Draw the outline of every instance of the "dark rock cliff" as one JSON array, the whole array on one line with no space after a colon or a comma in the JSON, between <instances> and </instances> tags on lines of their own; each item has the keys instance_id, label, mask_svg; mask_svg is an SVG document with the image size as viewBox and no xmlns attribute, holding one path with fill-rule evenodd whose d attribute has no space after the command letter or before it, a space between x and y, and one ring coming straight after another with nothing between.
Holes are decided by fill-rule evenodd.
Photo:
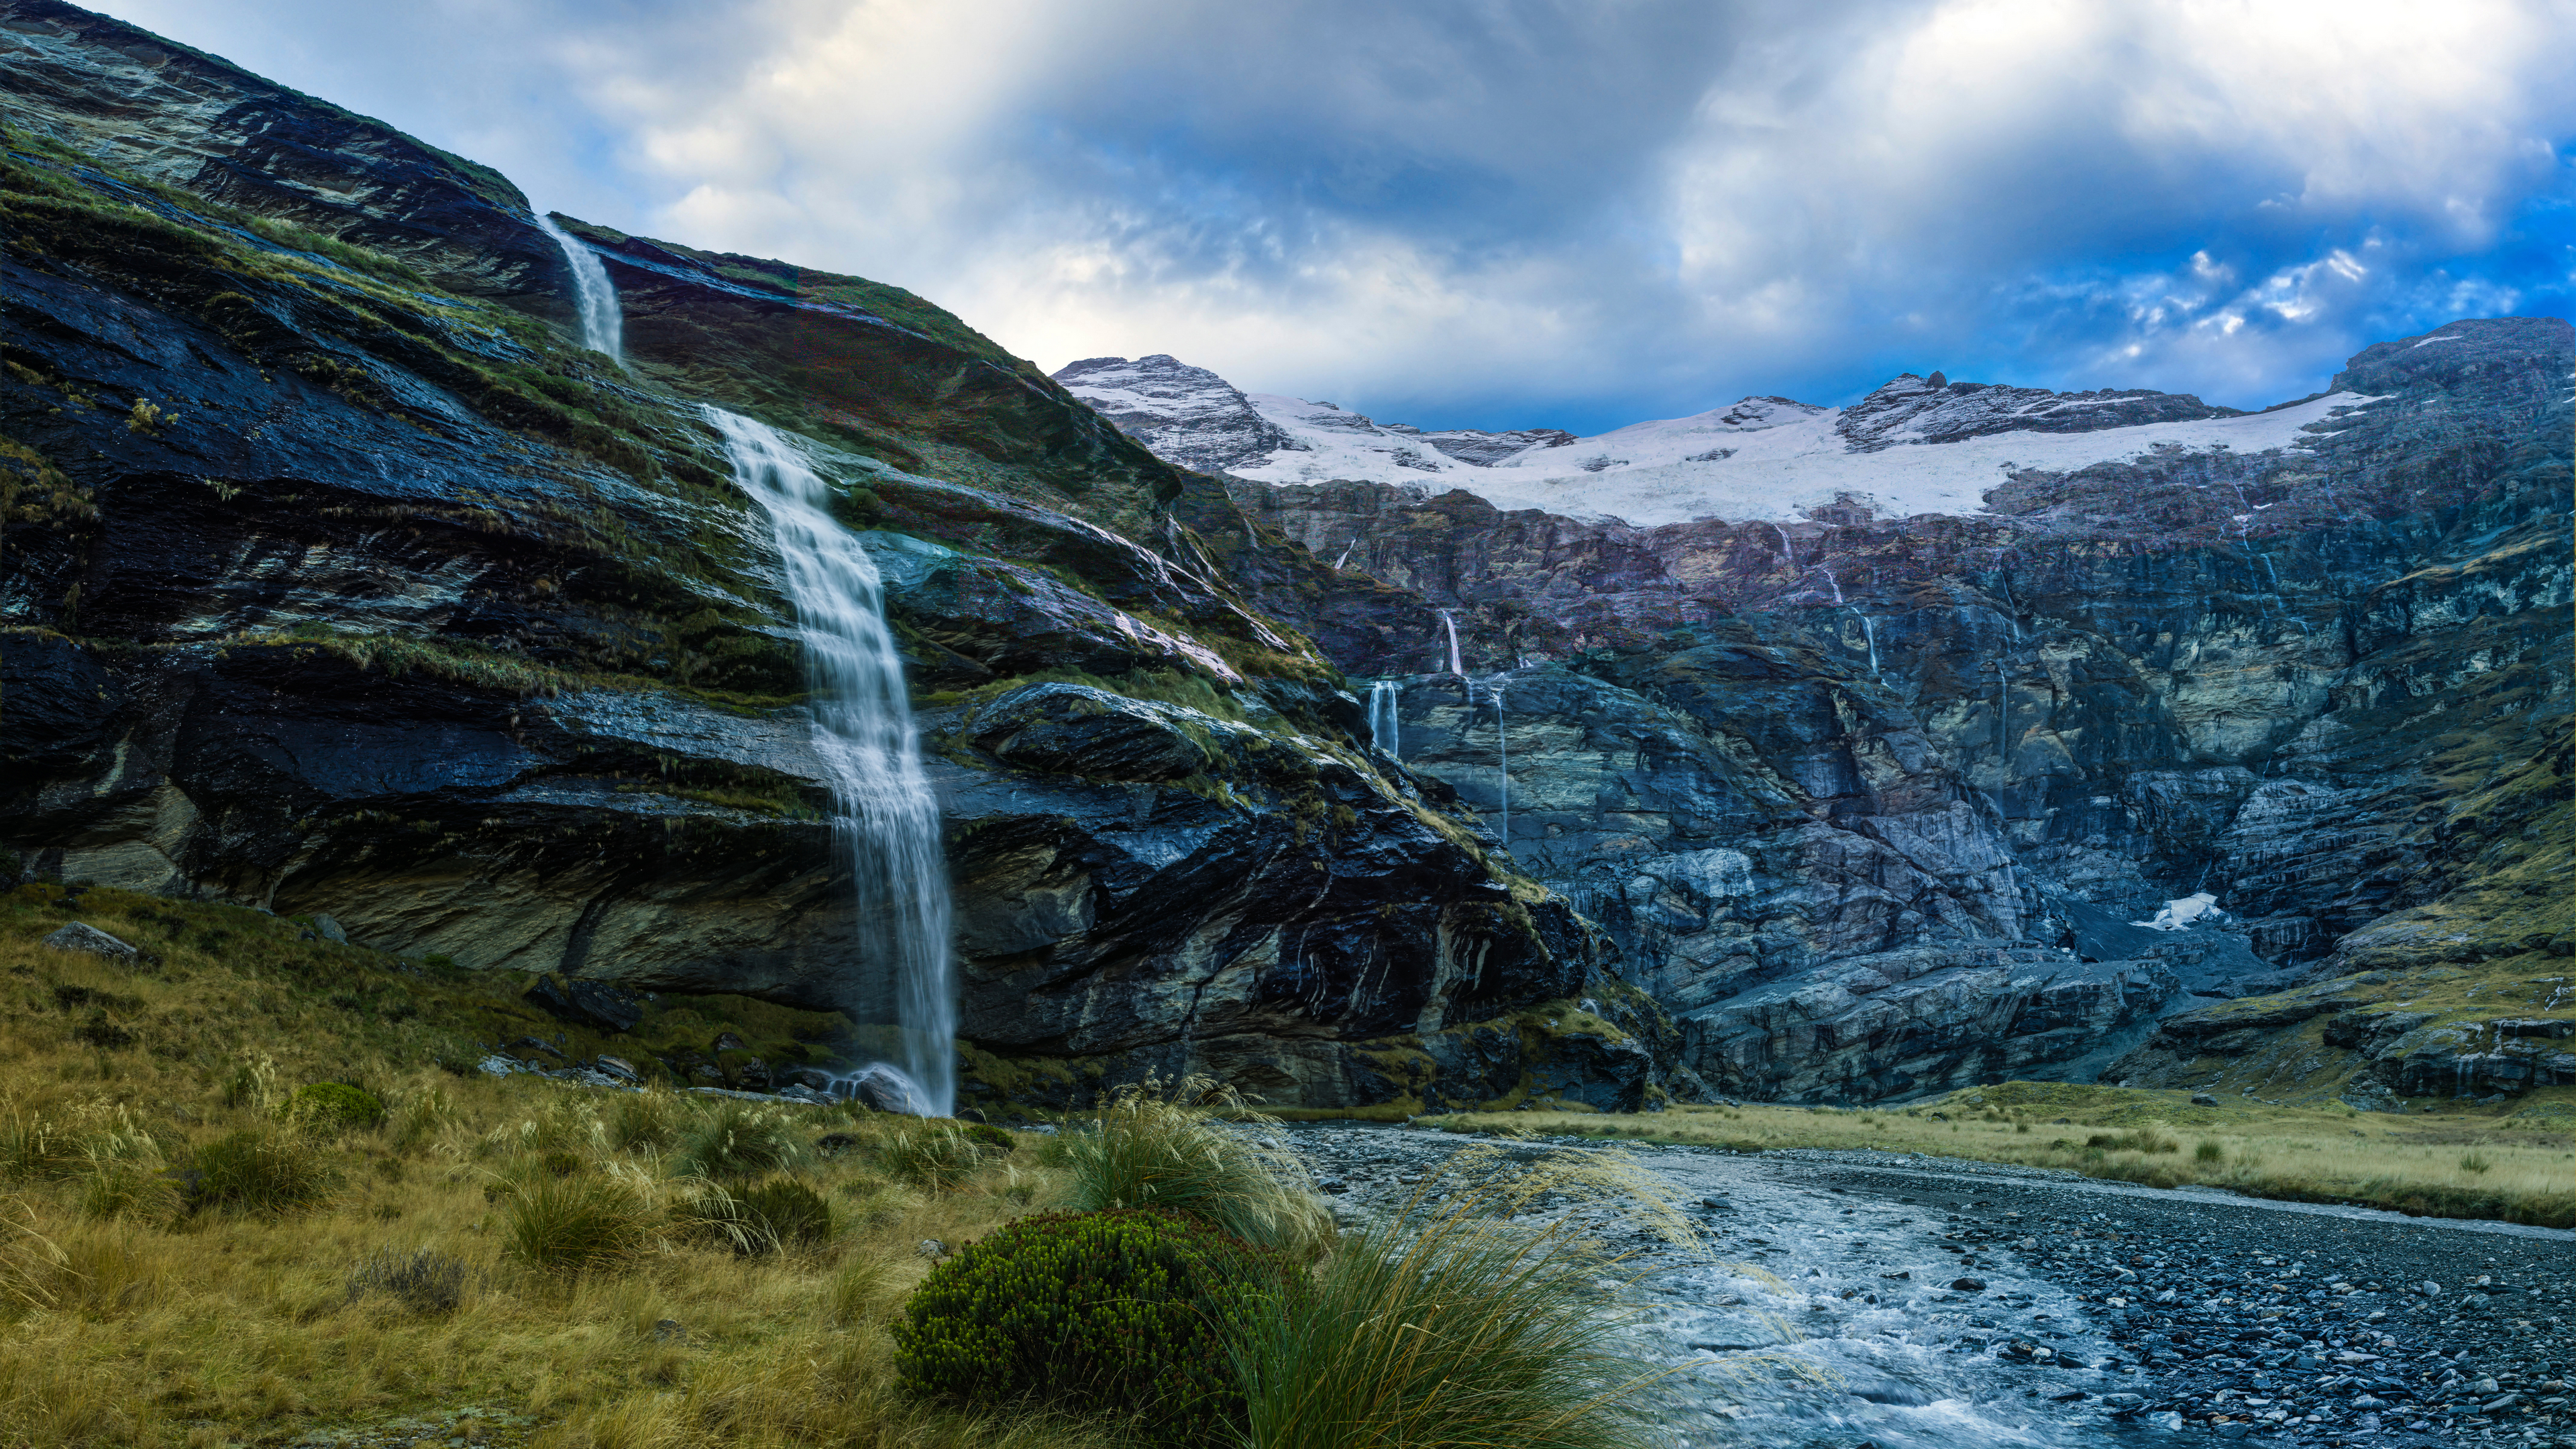
<instances>
[{"instance_id":1,"label":"dark rock cliff","mask_svg":"<svg viewBox=\"0 0 2576 1449\"><path fill-rule=\"evenodd\" d=\"M565 224L601 256L623 296L627 367L570 344L567 267L515 188L485 169L127 26L48 0L0 0L0 483L0 841L31 871L334 916L357 942L390 951L646 988L746 992L880 1020L888 987L852 959L853 912L802 707L798 647L760 511L735 487L705 402L798 432L884 574L949 820L970 1092L1067 1103L1148 1069L1217 1069L1284 1106L1342 1107L1556 1095L1633 1106L1660 1087L1673 1027L1617 975L1618 947L1444 813L1445 790L1365 751L1335 667L1221 565L1227 546L1289 553L1211 485L1155 458L1027 365L920 298L868 281Z\"/></svg>"},{"instance_id":2,"label":"dark rock cliff","mask_svg":"<svg viewBox=\"0 0 2576 1449\"><path fill-rule=\"evenodd\" d=\"M1882 519L1844 503L1792 524L1589 522L1379 484L1227 485L1239 507L1305 549L1310 572L1246 584L1349 669L1402 680L1403 756L1498 822L1508 757L1513 858L1599 920L1627 949L1633 975L1682 1018L1692 1067L1727 1089L1860 1097L2011 1073L2094 1073L2149 1037L2159 1014L2274 989L2298 975L2463 960L2503 979L2558 969L2575 940L2569 893L2539 883L2569 860L2570 373L2576 349L2565 321L2473 319L2364 351L2333 385L2374 399L2321 423L2306 446L2251 455L2172 449L2070 472L2008 474L1979 516ZM1852 413L1929 436L2020 426L2096 428L2225 412L2165 394L2083 394L2034 425L2008 391L1899 380ZM2049 970L2014 943L2047 949L2069 982L2102 965L2129 982L2044 1046L2024 1045ZM2115 1072L2215 1079L2227 1063L2172 1051L2168 1032ZM2221 925L2168 933L2128 927L2196 890L2220 898ZM1991 966L1983 985L1928 1005L1925 951ZM1474 690L1448 675L1442 610L1456 620ZM1341 572L1321 565L1357 539Z\"/></svg>"}]
</instances>

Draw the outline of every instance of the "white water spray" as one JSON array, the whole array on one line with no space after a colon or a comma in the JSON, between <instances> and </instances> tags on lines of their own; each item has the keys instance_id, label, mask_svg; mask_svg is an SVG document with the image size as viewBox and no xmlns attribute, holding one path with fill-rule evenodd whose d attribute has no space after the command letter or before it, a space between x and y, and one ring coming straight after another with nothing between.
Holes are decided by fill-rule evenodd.
<instances>
[{"instance_id":1,"label":"white water spray","mask_svg":"<svg viewBox=\"0 0 2576 1449\"><path fill-rule=\"evenodd\" d=\"M1846 603L1838 581L1832 571L1828 568L1823 570L1833 591L1833 600L1838 607Z\"/></svg>"},{"instance_id":2,"label":"white water spray","mask_svg":"<svg viewBox=\"0 0 2576 1449\"><path fill-rule=\"evenodd\" d=\"M1368 709L1368 723L1373 747L1391 758L1400 758L1399 718L1400 684L1392 679L1376 681L1371 687Z\"/></svg>"},{"instance_id":3,"label":"white water spray","mask_svg":"<svg viewBox=\"0 0 2576 1449\"><path fill-rule=\"evenodd\" d=\"M1874 679L1883 682L1880 663L1875 641L1874 621L1867 614L1857 614L1863 626L1870 668Z\"/></svg>"},{"instance_id":4,"label":"white water spray","mask_svg":"<svg viewBox=\"0 0 2576 1449\"><path fill-rule=\"evenodd\" d=\"M892 987L901 1060L880 1066L901 1072L905 1096L919 1115L948 1117L954 1108L956 999L949 945L950 907L939 806L924 774L899 653L885 621L881 575L854 537L829 515L829 488L781 435L757 421L708 406L705 413L722 434L738 482L768 513L782 564L782 581L794 605L807 672L814 747L829 773L837 807L836 834L847 855L857 893L857 959L845 979L844 998L855 1006Z\"/></svg>"},{"instance_id":5,"label":"white water spray","mask_svg":"<svg viewBox=\"0 0 2576 1449\"><path fill-rule=\"evenodd\" d=\"M1781 525L1772 523L1781 544L1783 553L1793 568L1796 564L1796 557L1793 543Z\"/></svg>"},{"instance_id":6,"label":"white water spray","mask_svg":"<svg viewBox=\"0 0 2576 1449\"><path fill-rule=\"evenodd\" d=\"M574 283L575 298L585 347L604 354L623 368L622 341L622 314L617 293L596 253L560 227L550 217L540 214L535 219L540 229L556 242L566 258Z\"/></svg>"},{"instance_id":7,"label":"white water spray","mask_svg":"<svg viewBox=\"0 0 2576 1449\"><path fill-rule=\"evenodd\" d=\"M1507 854L1511 853L1509 788L1507 732L1504 718L1505 696L1502 680L1497 679L1491 686L1493 700L1496 711L1501 835L1502 848Z\"/></svg>"},{"instance_id":8,"label":"white water spray","mask_svg":"<svg viewBox=\"0 0 2576 1449\"><path fill-rule=\"evenodd\" d=\"M1438 612L1446 630L1450 673L1464 679L1464 674L1460 646L1456 630L1453 611L1444 609Z\"/></svg>"}]
</instances>

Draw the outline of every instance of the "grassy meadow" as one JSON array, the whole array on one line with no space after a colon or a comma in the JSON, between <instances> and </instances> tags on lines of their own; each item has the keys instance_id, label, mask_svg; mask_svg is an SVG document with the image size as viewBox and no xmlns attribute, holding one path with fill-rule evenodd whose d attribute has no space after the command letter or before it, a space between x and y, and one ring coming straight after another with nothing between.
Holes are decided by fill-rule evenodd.
<instances>
[{"instance_id":1,"label":"grassy meadow","mask_svg":"<svg viewBox=\"0 0 2576 1449\"><path fill-rule=\"evenodd\" d=\"M439 1415L438 1442L628 1449L684 1445L1082 1446L1099 1435L1046 1417L957 1414L901 1393L883 1325L930 1266L922 1240L963 1243L1057 1195L1059 1170L1036 1162L1045 1138L968 1139L900 1119L666 1092L616 1093L448 1069L482 1040L566 1031L515 1000L521 981L418 966L304 937L301 926L252 912L93 889L68 910L58 887L28 886L0 898L0 1309L0 1444L282 1445L318 1431L358 1442L410 1443L359 1431L418 1415ZM788 1179L818 1193L834 1220L828 1236L748 1242L710 1185ZM807 1013L699 1000L657 1029L711 1037L710 1013L750 1040L785 1038ZM289 1106L308 1083L353 1083L383 1103L382 1122L347 1124ZM42 946L40 937L76 917L158 958L134 964ZM691 1155L742 1170L714 1179L674 1175Z\"/></svg>"},{"instance_id":2,"label":"grassy meadow","mask_svg":"<svg viewBox=\"0 0 2576 1449\"><path fill-rule=\"evenodd\" d=\"M2439 1216L2495 1218L2555 1227L2576 1227L2576 1141L2568 1130L2576 1089L2548 1088L2512 1104L2420 1115L2364 1114L2339 1104L2320 1108L2227 1103L2194 1107L2187 1092L2011 1081L1884 1110L1771 1105L1683 1106L1640 1117L1540 1112L1468 1113L1421 1119L1452 1131L1574 1135L1710 1145L1741 1151L1799 1148L1869 1149L2022 1164L2162 1187L2199 1184L2283 1199L2347 1203Z\"/></svg>"}]
</instances>

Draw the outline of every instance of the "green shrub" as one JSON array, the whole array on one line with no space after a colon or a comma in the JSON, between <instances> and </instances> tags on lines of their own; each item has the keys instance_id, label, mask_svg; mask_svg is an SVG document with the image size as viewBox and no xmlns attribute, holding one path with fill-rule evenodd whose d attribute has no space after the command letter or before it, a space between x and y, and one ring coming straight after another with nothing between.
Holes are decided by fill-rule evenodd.
<instances>
[{"instance_id":1,"label":"green shrub","mask_svg":"<svg viewBox=\"0 0 2576 1449\"><path fill-rule=\"evenodd\" d=\"M1243 1401L1228 1359L1229 1335L1244 1332L1282 1290L1286 1265L1198 1222L1160 1212L1116 1211L1019 1218L934 1268L893 1328L899 1374L914 1392L958 1403L996 1406L1037 1399L1074 1412L1119 1415L1147 1440L1205 1444L1242 1419Z\"/></svg>"},{"instance_id":2,"label":"green shrub","mask_svg":"<svg viewBox=\"0 0 2576 1449\"><path fill-rule=\"evenodd\" d=\"M415 1310L426 1313L446 1313L459 1306L470 1272L462 1260L426 1249L409 1253L386 1249L366 1260L352 1274L346 1291L352 1301L374 1291L393 1296Z\"/></svg>"},{"instance_id":3,"label":"green shrub","mask_svg":"<svg viewBox=\"0 0 2576 1449\"><path fill-rule=\"evenodd\" d=\"M2491 1160L2472 1150L2460 1159L2459 1165L2462 1170L2474 1174L2482 1174L2490 1170L2492 1165Z\"/></svg>"},{"instance_id":4,"label":"green shrub","mask_svg":"<svg viewBox=\"0 0 2576 1449\"><path fill-rule=\"evenodd\" d=\"M2223 1160L2225 1154L2223 1146L2215 1140L2202 1140L2194 1149L2194 1160L2201 1163L2217 1163Z\"/></svg>"},{"instance_id":5,"label":"green shrub","mask_svg":"<svg viewBox=\"0 0 2576 1449\"><path fill-rule=\"evenodd\" d=\"M1008 1132L985 1123L963 1123L959 1129L962 1135L975 1144L1006 1155L1016 1151L1017 1141Z\"/></svg>"},{"instance_id":6,"label":"green shrub","mask_svg":"<svg viewBox=\"0 0 2576 1449\"><path fill-rule=\"evenodd\" d=\"M1308 1259L1321 1252L1332 1236L1332 1220L1299 1158L1254 1134L1273 1124L1246 1109L1232 1093L1202 1078L1177 1082L1167 1097L1154 1081L1122 1090L1091 1124L1059 1135L1056 1154L1070 1171L1069 1206L1084 1211L1150 1207L1194 1215L1251 1244ZM1251 1131L1227 1131L1211 1122L1220 1113L1248 1123Z\"/></svg>"},{"instance_id":7,"label":"green shrub","mask_svg":"<svg viewBox=\"0 0 2576 1449\"><path fill-rule=\"evenodd\" d=\"M278 1116L316 1131L334 1132L370 1129L383 1124L387 1110L374 1095L354 1086L336 1082L312 1083L298 1090L279 1110Z\"/></svg>"},{"instance_id":8,"label":"green shrub","mask_svg":"<svg viewBox=\"0 0 2576 1449\"><path fill-rule=\"evenodd\" d=\"M672 1161L672 1174L733 1182L796 1165L804 1155L805 1147L782 1113L728 1100L721 1107L682 1129Z\"/></svg>"},{"instance_id":9,"label":"green shrub","mask_svg":"<svg viewBox=\"0 0 2576 1449\"><path fill-rule=\"evenodd\" d=\"M651 1221L643 1198L631 1185L613 1178L588 1176L558 1179L550 1176L535 1178L509 1197L504 1213L502 1251L507 1258L547 1271L577 1273L615 1267L642 1249L650 1238Z\"/></svg>"},{"instance_id":10,"label":"green shrub","mask_svg":"<svg viewBox=\"0 0 2576 1449\"><path fill-rule=\"evenodd\" d=\"M334 1185L334 1176L315 1150L298 1140L270 1136L254 1130L242 1130L195 1148L182 1175L188 1205L195 1208L218 1207L251 1212L284 1213L322 1201Z\"/></svg>"},{"instance_id":11,"label":"green shrub","mask_svg":"<svg viewBox=\"0 0 2576 1449\"><path fill-rule=\"evenodd\" d=\"M728 1247L737 1254L748 1256L782 1249L815 1246L829 1239L833 1227L830 1205L810 1188L794 1179L779 1178L736 1193L709 1179L682 1188L672 1210L677 1228L687 1237Z\"/></svg>"}]
</instances>

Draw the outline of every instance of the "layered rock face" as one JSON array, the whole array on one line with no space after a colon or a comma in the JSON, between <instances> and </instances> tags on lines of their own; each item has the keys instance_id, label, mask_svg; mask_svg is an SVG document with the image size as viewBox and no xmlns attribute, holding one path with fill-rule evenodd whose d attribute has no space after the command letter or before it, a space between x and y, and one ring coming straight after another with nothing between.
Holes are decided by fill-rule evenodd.
<instances>
[{"instance_id":1,"label":"layered rock face","mask_svg":"<svg viewBox=\"0 0 2576 1449\"><path fill-rule=\"evenodd\" d=\"M2485 319L2369 348L2333 384L2353 403L2287 447L2255 454L2166 446L2073 470L2004 473L1980 514L1883 519L1856 502L1818 504L1800 524L1700 522L1639 529L1370 482L1227 485L1245 511L1340 568L1325 584L1261 595L1353 671L1401 677L1406 761L1448 780L1498 830L1504 758L1510 759L1513 858L1602 920L1690 1035L1685 1061L1721 1088L1857 1096L2008 1071L2093 1072L2138 1045L2123 1073L2224 1074L2228 1063L2142 1043L2158 1013L2276 989L2297 976L2456 958L2499 972L2548 969L2571 946L2568 898L2537 875L2569 859L2569 775L2553 751L2568 722L2569 328L2556 319ZM1778 1023L1807 1010L1841 1023L1850 1003L1798 995L1841 964L1896 951L1995 951L2019 940L2054 949L2066 967L2128 973L2118 1004L2029 1055L1999 1038L1996 1062L1942 1056L1940 1033L1888 1011L1794 1048ZM2171 394L2042 395L1901 379L1841 416L1887 423L1849 446L2128 426L2226 413ZM1927 1010L1975 1039L2027 997L2002 984ZM2229 918L2173 935L2131 928L2167 900L2206 890ZM1852 1000L1882 1000L1925 974L1913 963ZM1442 677L1453 622L1475 684ZM1754 1034L1784 1069L1713 1044ZM1711 796L1710 780L1759 781Z\"/></svg>"},{"instance_id":2,"label":"layered rock face","mask_svg":"<svg viewBox=\"0 0 2576 1449\"><path fill-rule=\"evenodd\" d=\"M488 171L129 27L45 0L0 2L0 273L1 386L0 839L24 870L334 916L361 945L644 989L747 992L882 1022L891 988L854 953L854 903L803 705L798 639L762 513L733 482L708 402L791 429L883 574L948 818L970 1088L1067 1104L1148 1070L1219 1070L1281 1105L1327 1107L1575 1092L1633 1106L1659 1085L1671 1024L1616 977L1617 946L1445 815L1441 787L1357 746L1358 707L1307 639L1263 612L1190 519L1305 567L1217 493L1175 512L1192 483L1042 376L918 297L866 281L562 223L602 257L624 303L627 368L572 345L569 275L519 193Z\"/></svg>"}]
</instances>

